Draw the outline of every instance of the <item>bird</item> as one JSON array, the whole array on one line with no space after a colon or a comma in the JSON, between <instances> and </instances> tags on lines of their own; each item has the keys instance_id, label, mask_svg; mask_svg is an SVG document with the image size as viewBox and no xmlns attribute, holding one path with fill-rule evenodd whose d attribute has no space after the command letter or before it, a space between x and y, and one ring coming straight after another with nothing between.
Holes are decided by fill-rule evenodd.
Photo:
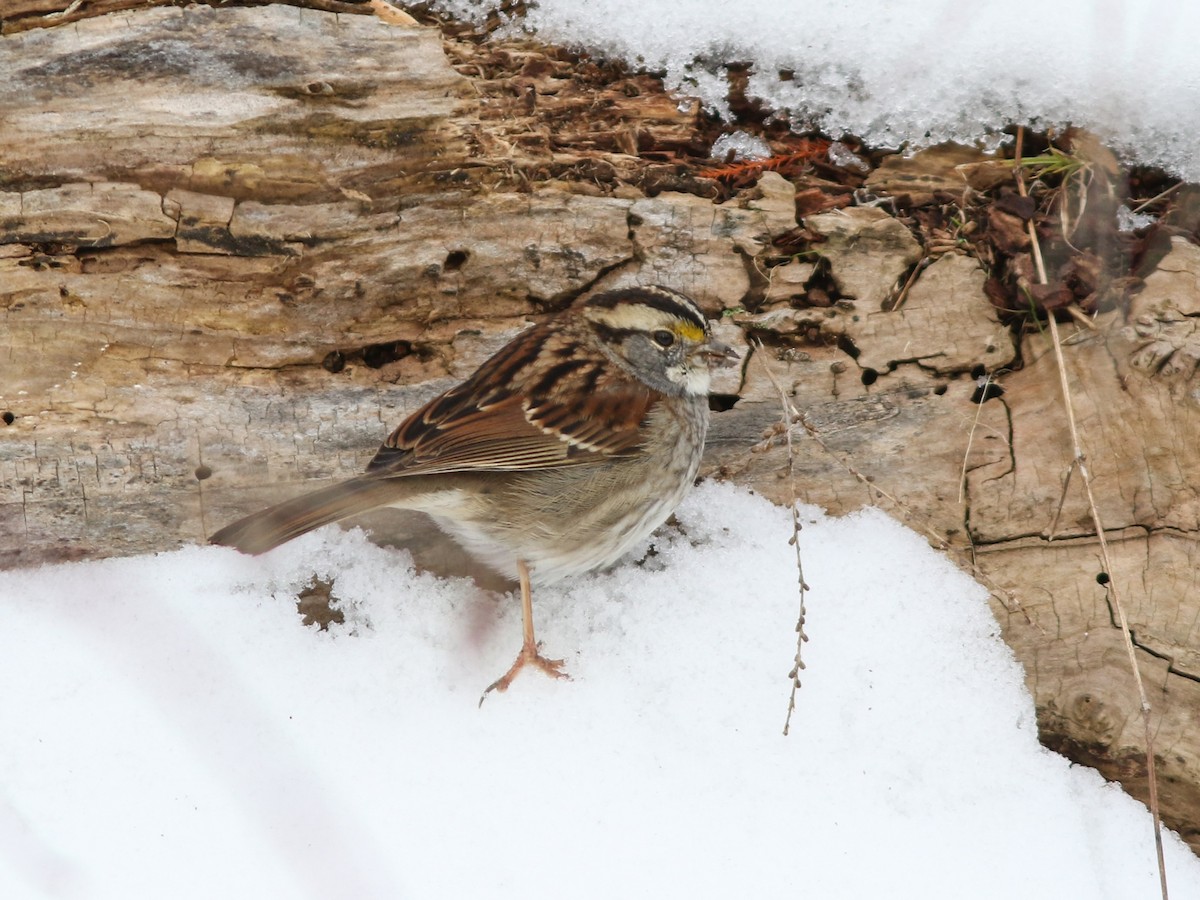
<instances>
[{"instance_id":1,"label":"bird","mask_svg":"<svg viewBox=\"0 0 1200 900\"><path fill-rule=\"evenodd\" d=\"M609 567L668 519L693 484L700 464L709 417L708 397L712 367L734 365L740 357L731 347L713 338L710 323L694 299L665 286L637 286L596 293L520 332L464 381L414 411L388 436L362 474L254 513L212 534L209 542L257 555L321 526L385 506L424 512L478 561L519 583L524 642L512 666L485 689L480 702L493 691L504 692L527 665L555 678L565 678L564 660L545 657L535 636L531 591L571 576Z\"/></svg>"}]
</instances>

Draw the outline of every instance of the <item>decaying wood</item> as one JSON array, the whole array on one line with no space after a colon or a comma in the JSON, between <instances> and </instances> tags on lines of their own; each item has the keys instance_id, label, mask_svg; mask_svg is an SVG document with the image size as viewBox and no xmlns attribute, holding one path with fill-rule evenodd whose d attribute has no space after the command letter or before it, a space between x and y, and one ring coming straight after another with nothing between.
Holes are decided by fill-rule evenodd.
<instances>
[{"instance_id":1,"label":"decaying wood","mask_svg":"<svg viewBox=\"0 0 1200 900\"><path fill-rule=\"evenodd\" d=\"M306 478L350 473L415 399L465 374L535 314L564 305L586 289L652 279L685 288L713 310L748 290L745 256L796 224L788 188L719 207L690 194L652 200L635 191L602 196L553 183L521 192L501 192L481 183L498 164L470 153L479 140L479 109L468 81L450 67L436 30L391 27L374 18L328 15L287 7L221 10L192 6L89 19L70 29L29 32L4 40L4 65L15 76L0 89L6 157L19 174L0 191L0 259L6 315L1 403L11 419L0 452L6 499L0 519L6 564L127 552L203 538L215 525L266 495L278 497ZM160 79L169 80L174 100L164 103Z\"/></svg>"},{"instance_id":2,"label":"decaying wood","mask_svg":"<svg viewBox=\"0 0 1200 900\"><path fill-rule=\"evenodd\" d=\"M436 30L285 6L226 8L169 6L81 19L68 27L8 28L0 46L0 362L0 566L160 550L191 542L263 503L356 471L399 417L474 366L524 324L596 288L661 281L694 294L748 356L745 370L720 383L706 469L788 501L787 457L776 433L780 397L763 370L769 364L824 446L796 433L799 498L840 513L881 499L874 485L902 503L891 509L970 560L997 591L996 615L1027 672L1045 742L1139 790L1137 707L1099 575L1087 512L1072 492L1051 532L1071 451L1046 338L1033 333L1017 348L984 293L982 266L947 242L936 254L886 211L860 208L819 212L803 221L814 251L783 259L771 241L796 230L796 187L775 172L721 205L711 184L641 154L644 147L687 147L701 132L697 106L666 95L646 75L606 79L535 45L454 43ZM1199 665L1195 582L1198 520L1196 365L1200 250L1177 239L1127 316L1109 312L1064 347L1091 466L1127 600L1157 718L1164 815L1200 846ZM941 149L946 164L935 178L898 161L873 179L872 190L952 192L990 174L973 153ZM826 306L804 302L815 282L827 274L836 296ZM979 372L997 377L1005 393L979 406ZM22 0L27 10L65 10L50 0Z\"/></svg>"}]
</instances>

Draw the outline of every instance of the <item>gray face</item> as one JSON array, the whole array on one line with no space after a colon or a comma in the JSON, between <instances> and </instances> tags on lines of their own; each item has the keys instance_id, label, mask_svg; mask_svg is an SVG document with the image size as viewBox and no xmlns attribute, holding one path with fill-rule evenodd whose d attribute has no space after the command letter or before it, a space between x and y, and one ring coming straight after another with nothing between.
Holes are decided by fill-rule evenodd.
<instances>
[{"instance_id":1,"label":"gray face","mask_svg":"<svg viewBox=\"0 0 1200 900\"><path fill-rule=\"evenodd\" d=\"M609 352L649 386L666 394L707 394L709 386L709 368L707 354L709 338L708 324L701 312L688 297L665 288L636 288L597 295L586 304L584 315L596 328Z\"/></svg>"},{"instance_id":2,"label":"gray face","mask_svg":"<svg viewBox=\"0 0 1200 900\"><path fill-rule=\"evenodd\" d=\"M703 353L704 343L691 340L667 329L659 329L648 334L639 331L627 334L619 343L616 349L619 356L623 358L640 378L653 388L663 393L674 395L689 393L707 395L709 387L709 364Z\"/></svg>"}]
</instances>

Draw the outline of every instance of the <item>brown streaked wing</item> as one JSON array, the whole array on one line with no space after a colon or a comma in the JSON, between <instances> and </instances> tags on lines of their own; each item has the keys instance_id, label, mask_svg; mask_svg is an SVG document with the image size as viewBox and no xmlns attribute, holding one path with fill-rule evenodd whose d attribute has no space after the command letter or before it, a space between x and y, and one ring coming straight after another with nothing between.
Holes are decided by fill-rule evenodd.
<instances>
[{"instance_id":1,"label":"brown streaked wing","mask_svg":"<svg viewBox=\"0 0 1200 900\"><path fill-rule=\"evenodd\" d=\"M642 440L642 426L657 397L656 393L641 383L627 378L607 378L594 385L585 384L586 373L580 372L567 376L566 383L553 399L547 399L528 409L527 416L538 427L554 434L557 439L610 456L628 454L636 451Z\"/></svg>"},{"instance_id":2,"label":"brown streaked wing","mask_svg":"<svg viewBox=\"0 0 1200 900\"><path fill-rule=\"evenodd\" d=\"M366 470L374 475L433 474L467 470L515 470L576 465L598 457L635 453L642 440L642 426L658 395L633 377L605 370L571 352L576 337L540 326L530 329L490 359L467 381L430 401L401 424L384 443Z\"/></svg>"}]
</instances>

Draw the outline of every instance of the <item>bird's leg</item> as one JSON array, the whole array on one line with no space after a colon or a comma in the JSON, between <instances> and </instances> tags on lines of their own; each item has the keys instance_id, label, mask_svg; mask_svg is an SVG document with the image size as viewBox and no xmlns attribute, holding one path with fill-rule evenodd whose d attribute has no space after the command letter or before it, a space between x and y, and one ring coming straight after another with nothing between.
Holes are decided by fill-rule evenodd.
<instances>
[{"instance_id":1,"label":"bird's leg","mask_svg":"<svg viewBox=\"0 0 1200 900\"><path fill-rule=\"evenodd\" d=\"M480 700L480 704L492 690L505 692L518 673L527 665L532 665L551 677L558 678L570 678L562 669L564 659L554 660L544 657L538 652L539 645L535 638L533 621L532 596L529 569L523 560L518 560L517 564L522 604L523 628L523 646L512 666L506 673L486 688Z\"/></svg>"}]
</instances>

